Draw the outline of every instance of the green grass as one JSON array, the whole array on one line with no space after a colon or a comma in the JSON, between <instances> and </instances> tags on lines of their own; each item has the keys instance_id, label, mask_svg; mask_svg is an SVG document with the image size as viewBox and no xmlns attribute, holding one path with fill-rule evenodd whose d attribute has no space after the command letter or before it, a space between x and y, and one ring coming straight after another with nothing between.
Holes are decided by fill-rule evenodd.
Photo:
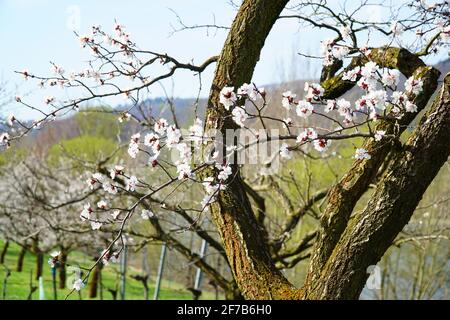
<instances>
[{"instance_id":1,"label":"green grass","mask_svg":"<svg viewBox=\"0 0 450 320\"><path fill-rule=\"evenodd\" d=\"M7 279L6 294L5 299L12 300L20 300L27 299L29 293L30 283L30 273L33 272L33 285L37 286L37 282L34 278L36 267L36 259L34 255L28 252L25 257L22 272L17 272L16 268L20 247L15 244L10 244L5 259L4 265L0 265L0 299L2 299L2 294L4 287L4 281L6 274L5 266L11 270L11 276ZM193 299L191 293L182 285L178 283L168 281L163 279L159 300ZM107 290L107 288L114 288L118 279L118 264L110 264L102 269L103 299L108 300L112 299L112 295ZM126 281L126 291L125 298L128 300L142 300L144 297L144 290L141 283L129 277L130 274L139 274L139 270L129 266ZM43 276L45 295L46 300L53 299L53 293L51 269L47 262L50 256L46 255L44 261L44 269ZM75 265L88 266L92 263L86 256L78 252L69 255L68 264ZM74 300L79 299L79 295L75 292L68 296L72 288L65 289L57 289L58 299L66 299ZM153 298L155 280L153 278L149 280L149 299ZM81 290L82 299L92 300L88 298L89 282L85 288ZM210 292L204 292L202 299L213 299L214 295ZM36 300L39 299L39 289L32 294L32 299ZM4 242L0 240L0 250L3 250Z\"/></svg>"}]
</instances>

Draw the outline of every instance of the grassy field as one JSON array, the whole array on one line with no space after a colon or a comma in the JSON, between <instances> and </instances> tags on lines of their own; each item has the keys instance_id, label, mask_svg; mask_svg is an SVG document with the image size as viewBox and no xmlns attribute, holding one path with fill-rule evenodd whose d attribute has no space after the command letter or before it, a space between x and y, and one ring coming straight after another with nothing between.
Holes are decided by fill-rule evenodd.
<instances>
[{"instance_id":1,"label":"grassy field","mask_svg":"<svg viewBox=\"0 0 450 320\"><path fill-rule=\"evenodd\" d=\"M2 299L6 271L5 266L12 271L7 283L5 299L12 300L23 299L27 299L30 289L30 277L31 271L35 274L36 257L30 253L27 253L25 258L22 272L17 272L16 268L20 247L14 244L10 244L5 260L5 264L0 266L0 299ZM167 281L163 279L162 286L160 293L160 299L164 300L179 299L192 299L191 293L183 286L177 283ZM129 266L127 277L125 298L128 300L142 300L144 297L144 290L141 283L129 277L130 274L138 274L139 270ZM108 300L112 299L112 295L107 291L107 288L114 288L118 279L118 265L111 264L103 268L102 275L102 282L104 289L103 294L103 298ZM47 262L50 256L45 256L43 277L44 281L45 298L49 300L53 298L52 280L51 269ZM74 253L69 256L68 263L73 265L78 264L83 266L87 266L91 263L86 256L80 253ZM75 292L67 297L71 288L57 290L58 299L80 299L79 295ZM88 297L88 283L85 288L81 291L81 299L91 300ZM152 278L149 282L149 287L150 291L149 296L152 300L155 280ZM203 299L214 299L213 293L205 292L202 296ZM37 289L33 294L31 298L35 300L39 299L39 293ZM4 244L0 239L0 250L3 248ZM33 278L33 285L37 286L37 281Z\"/></svg>"}]
</instances>

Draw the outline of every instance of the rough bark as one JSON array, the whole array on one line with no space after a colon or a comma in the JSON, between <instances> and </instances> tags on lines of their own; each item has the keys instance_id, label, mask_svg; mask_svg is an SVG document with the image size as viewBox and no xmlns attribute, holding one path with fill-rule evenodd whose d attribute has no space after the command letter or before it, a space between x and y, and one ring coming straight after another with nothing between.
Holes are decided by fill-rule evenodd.
<instances>
[{"instance_id":1,"label":"rough bark","mask_svg":"<svg viewBox=\"0 0 450 320\"><path fill-rule=\"evenodd\" d=\"M233 167L233 176L226 190L221 192L218 201L211 205L211 214L220 234L227 257L236 282L243 296L248 299L294 299L300 297L300 291L294 288L277 269L272 261L266 241L253 212L237 167ZM246 82L250 82L253 72L266 38L275 22L288 1L284 0L245 0L242 4L232 25L218 61L208 103L207 113L206 130L217 130L223 134L228 129L237 128L230 118L229 114L219 102L220 90L225 86L232 86L237 87Z\"/></svg>"},{"instance_id":2,"label":"rough bark","mask_svg":"<svg viewBox=\"0 0 450 320\"><path fill-rule=\"evenodd\" d=\"M368 266L376 264L401 230L408 222L427 188L448 158L450 153L450 75L447 75L442 88L438 93L430 109L422 118L417 129L404 145L402 152L397 153L364 210L355 216L350 222L336 247L333 251L324 268L319 279L313 283L310 292L306 297L316 299L354 299L358 298L363 288L368 276L366 272Z\"/></svg>"},{"instance_id":3,"label":"rough bark","mask_svg":"<svg viewBox=\"0 0 450 320\"><path fill-rule=\"evenodd\" d=\"M328 196L328 203L321 217L321 228L315 244L307 278L307 287L317 279L345 229L351 214L357 202L366 191L374 179L387 156L394 146L394 141L389 142L384 139L378 142L370 138L365 141L363 146L371 155L371 159L356 160L352 166L336 185L332 188ZM373 49L369 58L380 66L397 69L407 77L414 76L423 80L425 89L414 100L419 112L424 108L437 87L437 83L440 72L432 67L427 66L415 55L406 50L392 47ZM386 120L380 121L374 130L385 130L387 134L394 134L398 136L402 133L415 117L416 113L407 113L401 120L395 120L388 115ZM342 80L342 73L334 78L327 80L330 92L336 91L330 95L351 89L352 83ZM366 57L360 61L356 59L352 62L356 65L367 62ZM333 83L334 87L329 84Z\"/></svg>"}]
</instances>

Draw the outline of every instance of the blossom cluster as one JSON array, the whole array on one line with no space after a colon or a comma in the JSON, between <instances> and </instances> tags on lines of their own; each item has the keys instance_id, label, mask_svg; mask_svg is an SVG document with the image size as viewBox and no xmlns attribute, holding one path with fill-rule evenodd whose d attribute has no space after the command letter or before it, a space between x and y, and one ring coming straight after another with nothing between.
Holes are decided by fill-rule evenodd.
<instances>
[{"instance_id":1,"label":"blossom cluster","mask_svg":"<svg viewBox=\"0 0 450 320\"><path fill-rule=\"evenodd\" d=\"M372 61L369 61L363 66L346 71L343 76L343 80L354 82L366 93L354 102L354 110L367 112L370 118L375 120L383 114L387 107L392 107L391 110L396 118L401 118L405 112L417 112L417 107L411 99L420 94L423 89L423 81L414 75L408 78L405 83L405 91L400 91L398 87L399 83L400 75L399 71L394 69L382 68ZM341 99L340 100L328 102L330 106L326 111L337 109L347 122L351 122L354 114L348 101Z\"/></svg>"},{"instance_id":2,"label":"blossom cluster","mask_svg":"<svg viewBox=\"0 0 450 320\"><path fill-rule=\"evenodd\" d=\"M233 121L240 127L244 127L245 123L249 116L246 110L245 104L239 106L235 104L240 100L248 99L251 101L255 101L259 98L265 99L266 92L264 88L258 88L254 85L245 83L237 89L237 93L234 92L235 88L228 86L224 87L220 92L220 96L219 101L228 112L232 108L233 108L231 113Z\"/></svg>"}]
</instances>

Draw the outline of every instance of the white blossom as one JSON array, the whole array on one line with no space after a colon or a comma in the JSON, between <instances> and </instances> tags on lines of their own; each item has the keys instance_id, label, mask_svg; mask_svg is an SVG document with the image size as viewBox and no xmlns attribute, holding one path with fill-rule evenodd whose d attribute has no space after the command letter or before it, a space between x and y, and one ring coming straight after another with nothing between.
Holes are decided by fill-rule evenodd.
<instances>
[{"instance_id":1,"label":"white blossom","mask_svg":"<svg viewBox=\"0 0 450 320\"><path fill-rule=\"evenodd\" d=\"M159 155L159 152L149 157L148 162L149 165L153 167L155 167L159 164L158 163L157 159Z\"/></svg>"},{"instance_id":2,"label":"white blossom","mask_svg":"<svg viewBox=\"0 0 450 320\"><path fill-rule=\"evenodd\" d=\"M285 143L284 142L281 146L279 153L282 158L291 159L292 157L290 149L289 151L289 146Z\"/></svg>"},{"instance_id":3,"label":"white blossom","mask_svg":"<svg viewBox=\"0 0 450 320\"><path fill-rule=\"evenodd\" d=\"M127 181L126 188L127 192L128 191L134 192L136 187L137 182L138 184L138 180L135 175L131 176L130 177Z\"/></svg>"},{"instance_id":4,"label":"white blossom","mask_svg":"<svg viewBox=\"0 0 450 320\"><path fill-rule=\"evenodd\" d=\"M322 41L321 42L321 46L320 48L323 55L327 54L335 44L334 40L333 38L329 38Z\"/></svg>"},{"instance_id":5,"label":"white blossom","mask_svg":"<svg viewBox=\"0 0 450 320\"><path fill-rule=\"evenodd\" d=\"M305 82L305 84L304 89L307 93L305 97L307 99L316 99L320 98L323 94L324 92L324 88L319 84L315 83L311 83Z\"/></svg>"},{"instance_id":6,"label":"white blossom","mask_svg":"<svg viewBox=\"0 0 450 320\"><path fill-rule=\"evenodd\" d=\"M220 170L217 177L219 180L224 181L228 179L228 178L232 173L232 168L227 164L228 165L220 166L219 168Z\"/></svg>"},{"instance_id":7,"label":"white blossom","mask_svg":"<svg viewBox=\"0 0 450 320\"><path fill-rule=\"evenodd\" d=\"M179 152L180 156L182 162L187 162L190 160L191 156L191 149L189 145L185 143L180 143L176 145L176 148Z\"/></svg>"},{"instance_id":8,"label":"white blossom","mask_svg":"<svg viewBox=\"0 0 450 320\"><path fill-rule=\"evenodd\" d=\"M79 291L84 288L85 285L82 279L78 278L80 279L76 279L73 284L73 289L77 291Z\"/></svg>"},{"instance_id":9,"label":"white blossom","mask_svg":"<svg viewBox=\"0 0 450 320\"><path fill-rule=\"evenodd\" d=\"M296 98L296 94L294 94L290 91L286 91L282 93L282 105L285 109L290 110L292 104L293 105L294 103L294 99Z\"/></svg>"},{"instance_id":10,"label":"white blossom","mask_svg":"<svg viewBox=\"0 0 450 320\"><path fill-rule=\"evenodd\" d=\"M370 108L375 108L380 110L384 110L386 107L387 94L385 90L374 90L369 92L365 97Z\"/></svg>"},{"instance_id":11,"label":"white blossom","mask_svg":"<svg viewBox=\"0 0 450 320\"><path fill-rule=\"evenodd\" d=\"M86 46L89 42L93 42L92 36L90 35L83 35L79 37L80 44L82 48L86 47Z\"/></svg>"},{"instance_id":12,"label":"white blossom","mask_svg":"<svg viewBox=\"0 0 450 320\"><path fill-rule=\"evenodd\" d=\"M181 180L188 178L192 176L192 172L190 167L188 163L184 162L177 162L177 167L178 179Z\"/></svg>"},{"instance_id":13,"label":"white blossom","mask_svg":"<svg viewBox=\"0 0 450 320\"><path fill-rule=\"evenodd\" d=\"M239 96L246 97L254 101L257 99L258 93L254 86L255 85L244 83L238 90L237 92Z\"/></svg>"},{"instance_id":14,"label":"white blossom","mask_svg":"<svg viewBox=\"0 0 450 320\"><path fill-rule=\"evenodd\" d=\"M398 85L399 80L400 76L400 72L398 70L394 69L387 69L383 72L382 77L382 79L381 80L384 86L395 87Z\"/></svg>"},{"instance_id":15,"label":"white blossom","mask_svg":"<svg viewBox=\"0 0 450 320\"><path fill-rule=\"evenodd\" d=\"M114 210L111 214L112 218L115 220L117 219L120 214L120 210Z\"/></svg>"},{"instance_id":16,"label":"white blossom","mask_svg":"<svg viewBox=\"0 0 450 320\"><path fill-rule=\"evenodd\" d=\"M361 73L361 69L359 66L355 68L348 71L344 72L342 79L345 80L351 81L353 82L357 80L357 78Z\"/></svg>"},{"instance_id":17,"label":"white blossom","mask_svg":"<svg viewBox=\"0 0 450 320\"><path fill-rule=\"evenodd\" d=\"M214 183L214 178L212 177L207 177L203 180L202 184L204 187L206 192L209 194L215 191L213 181Z\"/></svg>"},{"instance_id":18,"label":"white blossom","mask_svg":"<svg viewBox=\"0 0 450 320\"><path fill-rule=\"evenodd\" d=\"M234 92L234 87L223 87L220 93L220 99L219 97L220 103L226 108L224 109L229 110L231 106L233 106L237 99L236 95Z\"/></svg>"},{"instance_id":19,"label":"white blossom","mask_svg":"<svg viewBox=\"0 0 450 320\"><path fill-rule=\"evenodd\" d=\"M378 78L379 67L378 66L375 62L371 61L369 61L362 67L360 72L361 72L362 77L363 77L367 79L374 79Z\"/></svg>"},{"instance_id":20,"label":"white blossom","mask_svg":"<svg viewBox=\"0 0 450 320\"><path fill-rule=\"evenodd\" d=\"M178 144L181 138L181 131L178 129L173 125L167 129L166 134L167 134L166 139L167 147L168 145L169 149L175 145Z\"/></svg>"},{"instance_id":21,"label":"white blossom","mask_svg":"<svg viewBox=\"0 0 450 320\"><path fill-rule=\"evenodd\" d=\"M323 57L323 64L324 66L328 66L332 64L334 59L333 56L333 48L335 44L334 40L333 38L329 38L327 39L326 39L321 42L320 51Z\"/></svg>"},{"instance_id":22,"label":"white blossom","mask_svg":"<svg viewBox=\"0 0 450 320\"><path fill-rule=\"evenodd\" d=\"M158 153L161 147L160 144L159 135L154 133L149 133L145 135L144 140L144 145L145 145L152 148L153 153Z\"/></svg>"},{"instance_id":23,"label":"white blossom","mask_svg":"<svg viewBox=\"0 0 450 320\"><path fill-rule=\"evenodd\" d=\"M334 58L339 59L337 60L341 60L344 58L349 54L350 50L348 47L344 46L335 46L334 49L333 54Z\"/></svg>"},{"instance_id":24,"label":"white blossom","mask_svg":"<svg viewBox=\"0 0 450 320\"><path fill-rule=\"evenodd\" d=\"M92 221L90 222L92 230L99 230L103 224L100 222L96 221Z\"/></svg>"},{"instance_id":25,"label":"white blossom","mask_svg":"<svg viewBox=\"0 0 450 320\"><path fill-rule=\"evenodd\" d=\"M130 142L138 144L140 141L141 134L139 132L137 133L132 135L130 139Z\"/></svg>"},{"instance_id":26,"label":"white blossom","mask_svg":"<svg viewBox=\"0 0 450 320\"><path fill-rule=\"evenodd\" d=\"M110 171L110 175L111 179L113 179L114 180L117 175L121 175L123 174L124 166L119 165L115 165L114 169L111 169Z\"/></svg>"},{"instance_id":27,"label":"white blossom","mask_svg":"<svg viewBox=\"0 0 450 320\"><path fill-rule=\"evenodd\" d=\"M129 121L131 118L131 114L127 112L124 112L123 114L122 112L118 119L119 122L122 123L125 121Z\"/></svg>"},{"instance_id":28,"label":"white blossom","mask_svg":"<svg viewBox=\"0 0 450 320\"><path fill-rule=\"evenodd\" d=\"M326 150L329 144L329 140L323 139L318 139L313 141L314 147L317 151L322 152Z\"/></svg>"},{"instance_id":29,"label":"white blossom","mask_svg":"<svg viewBox=\"0 0 450 320\"><path fill-rule=\"evenodd\" d=\"M97 172L92 175L92 179L94 179L98 182L103 182L104 178L102 174L99 172Z\"/></svg>"},{"instance_id":30,"label":"white blossom","mask_svg":"<svg viewBox=\"0 0 450 320\"><path fill-rule=\"evenodd\" d=\"M104 179L102 174L98 173L94 173L91 178L87 180L87 183L92 191L97 183L102 183Z\"/></svg>"},{"instance_id":31,"label":"white blossom","mask_svg":"<svg viewBox=\"0 0 450 320\"><path fill-rule=\"evenodd\" d=\"M102 258L102 262L104 265L108 265L110 263L118 263L119 261L119 254L117 253L112 252L112 254L109 250L105 249L106 250L103 250L101 254ZM126 243L127 239L127 238L124 237L124 243Z\"/></svg>"},{"instance_id":32,"label":"white blossom","mask_svg":"<svg viewBox=\"0 0 450 320\"><path fill-rule=\"evenodd\" d=\"M362 77L358 80L357 84L360 88L367 91L374 90L375 90L377 85L377 81L375 79L371 78L368 78Z\"/></svg>"},{"instance_id":33,"label":"white blossom","mask_svg":"<svg viewBox=\"0 0 450 320\"><path fill-rule=\"evenodd\" d=\"M162 118L161 118L157 120L154 125L154 130L159 136L164 135L166 130L168 127L168 123L166 119Z\"/></svg>"},{"instance_id":34,"label":"white blossom","mask_svg":"<svg viewBox=\"0 0 450 320\"><path fill-rule=\"evenodd\" d=\"M136 158L136 157L139 152L139 145L135 143L130 143L127 151L131 158Z\"/></svg>"},{"instance_id":35,"label":"white blossom","mask_svg":"<svg viewBox=\"0 0 450 320\"><path fill-rule=\"evenodd\" d=\"M110 183L104 183L102 186L105 191L111 194L117 194L117 190L118 191L116 186L115 186Z\"/></svg>"},{"instance_id":36,"label":"white blossom","mask_svg":"<svg viewBox=\"0 0 450 320\"><path fill-rule=\"evenodd\" d=\"M82 221L89 220L93 211L90 205L90 203L86 203L88 204L85 204L82 211L80 215L80 217Z\"/></svg>"},{"instance_id":37,"label":"white blossom","mask_svg":"<svg viewBox=\"0 0 450 320\"><path fill-rule=\"evenodd\" d=\"M203 139L203 123L201 119L197 118L196 118L193 125L189 127L189 131L192 141L193 141L197 144L201 142Z\"/></svg>"},{"instance_id":38,"label":"white blossom","mask_svg":"<svg viewBox=\"0 0 450 320\"><path fill-rule=\"evenodd\" d=\"M404 104L408 99L408 98L405 93L397 91L394 91L391 96L392 103L400 106Z\"/></svg>"},{"instance_id":39,"label":"white blossom","mask_svg":"<svg viewBox=\"0 0 450 320\"><path fill-rule=\"evenodd\" d=\"M143 209L145 210L142 210L141 214L141 218L145 220L148 220L154 217L155 216L153 212L149 210Z\"/></svg>"},{"instance_id":40,"label":"white blossom","mask_svg":"<svg viewBox=\"0 0 450 320\"><path fill-rule=\"evenodd\" d=\"M367 150L362 148L357 148L355 152L355 154L354 158L359 160L366 159L370 159L371 157Z\"/></svg>"},{"instance_id":41,"label":"white blossom","mask_svg":"<svg viewBox=\"0 0 450 320\"><path fill-rule=\"evenodd\" d=\"M244 127L244 124L247 119L248 119L248 115L245 110L241 107L235 107L232 111L232 118L235 123L241 127Z\"/></svg>"},{"instance_id":42,"label":"white blossom","mask_svg":"<svg viewBox=\"0 0 450 320\"><path fill-rule=\"evenodd\" d=\"M63 75L65 71L64 70L64 69L59 66L55 64L52 65L52 72L53 70L54 74L59 75Z\"/></svg>"},{"instance_id":43,"label":"white blossom","mask_svg":"<svg viewBox=\"0 0 450 320\"><path fill-rule=\"evenodd\" d=\"M296 106L296 111L297 115L303 118L306 118L312 114L313 110L314 109L312 104L309 102L304 100L300 100L302 101L299 101L297 107Z\"/></svg>"},{"instance_id":44,"label":"white blossom","mask_svg":"<svg viewBox=\"0 0 450 320\"><path fill-rule=\"evenodd\" d=\"M50 253L51 258L48 260L48 264L49 264L51 268L55 268L58 262L58 259L61 253L60 251L52 251L54 252Z\"/></svg>"},{"instance_id":45,"label":"white blossom","mask_svg":"<svg viewBox=\"0 0 450 320\"><path fill-rule=\"evenodd\" d=\"M296 142L299 143L304 142L308 140L313 140L317 138L318 136L316 131L312 128L308 128L306 129L298 135Z\"/></svg>"},{"instance_id":46,"label":"white blossom","mask_svg":"<svg viewBox=\"0 0 450 320\"><path fill-rule=\"evenodd\" d=\"M414 79L414 76L412 76L406 80L405 84L405 88L406 92L416 94L414 95L418 95L423 89L423 81L419 79Z\"/></svg>"},{"instance_id":47,"label":"white blossom","mask_svg":"<svg viewBox=\"0 0 450 320\"><path fill-rule=\"evenodd\" d=\"M12 114L8 115L8 116L6 120L7 125L11 127L13 126L13 123L16 119L14 115Z\"/></svg>"},{"instance_id":48,"label":"white blossom","mask_svg":"<svg viewBox=\"0 0 450 320\"><path fill-rule=\"evenodd\" d=\"M366 107L368 106L367 103L367 98L368 97L364 96L359 99L355 101L355 109L358 110L362 110Z\"/></svg>"},{"instance_id":49,"label":"white blossom","mask_svg":"<svg viewBox=\"0 0 450 320\"><path fill-rule=\"evenodd\" d=\"M340 115L344 117L351 117L352 112L351 108L351 104L348 100L344 99L340 99L336 101L337 109Z\"/></svg>"},{"instance_id":50,"label":"white blossom","mask_svg":"<svg viewBox=\"0 0 450 320\"><path fill-rule=\"evenodd\" d=\"M381 141L384 136L385 136L386 132L387 131L381 130L377 130L375 133L374 137L375 141Z\"/></svg>"},{"instance_id":51,"label":"white blossom","mask_svg":"<svg viewBox=\"0 0 450 320\"><path fill-rule=\"evenodd\" d=\"M331 111L336 109L337 105L335 100L329 100L328 99L327 104L324 110L327 114L328 113Z\"/></svg>"},{"instance_id":52,"label":"white blossom","mask_svg":"<svg viewBox=\"0 0 450 320\"><path fill-rule=\"evenodd\" d=\"M138 146L140 139L140 133L135 133L137 134L132 135L130 141L128 149L128 153L132 158L136 158L137 155L139 151L139 144Z\"/></svg>"},{"instance_id":53,"label":"white blossom","mask_svg":"<svg viewBox=\"0 0 450 320\"><path fill-rule=\"evenodd\" d=\"M100 209L105 209L107 208L107 204L106 201L102 200L97 203L97 207Z\"/></svg>"},{"instance_id":54,"label":"white blossom","mask_svg":"<svg viewBox=\"0 0 450 320\"><path fill-rule=\"evenodd\" d=\"M406 112L416 113L418 111L417 106L410 101L408 101L410 100L406 101L405 108Z\"/></svg>"},{"instance_id":55,"label":"white blossom","mask_svg":"<svg viewBox=\"0 0 450 320\"><path fill-rule=\"evenodd\" d=\"M288 118L284 118L283 121L283 122L286 127L289 127L293 125L293 121L289 116Z\"/></svg>"}]
</instances>

